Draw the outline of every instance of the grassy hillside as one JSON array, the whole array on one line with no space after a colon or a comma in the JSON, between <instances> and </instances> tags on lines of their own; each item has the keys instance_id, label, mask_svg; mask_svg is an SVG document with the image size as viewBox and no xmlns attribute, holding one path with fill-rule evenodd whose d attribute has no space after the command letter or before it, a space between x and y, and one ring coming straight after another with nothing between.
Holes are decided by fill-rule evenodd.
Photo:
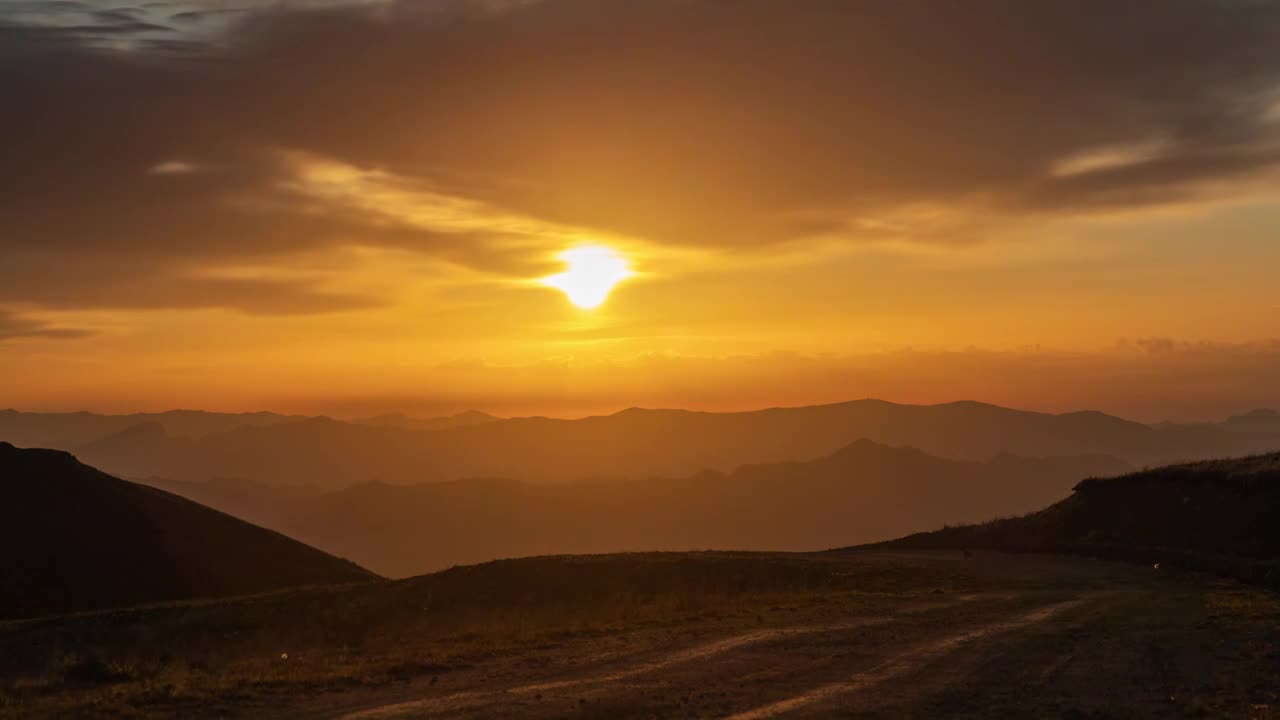
<instances>
[{"instance_id":1,"label":"grassy hillside","mask_svg":"<svg viewBox=\"0 0 1280 720\"><path fill-rule=\"evenodd\" d=\"M1113 478L1093 478L1080 483L1069 498L1038 512L1026 516L914 535L885 544L891 546L917 548L967 547L1022 551L1076 553L1145 562L1171 564L1221 573L1280 588L1280 452L1243 458L1207 461L1152 469Z\"/></svg>"},{"instance_id":2,"label":"grassy hillside","mask_svg":"<svg viewBox=\"0 0 1280 720\"><path fill-rule=\"evenodd\" d=\"M65 452L16 448L0 442L0 617L20 617L187 598L253 593L291 586L372 580L375 576L355 565L278 534L160 490L114 478L81 463Z\"/></svg>"}]
</instances>

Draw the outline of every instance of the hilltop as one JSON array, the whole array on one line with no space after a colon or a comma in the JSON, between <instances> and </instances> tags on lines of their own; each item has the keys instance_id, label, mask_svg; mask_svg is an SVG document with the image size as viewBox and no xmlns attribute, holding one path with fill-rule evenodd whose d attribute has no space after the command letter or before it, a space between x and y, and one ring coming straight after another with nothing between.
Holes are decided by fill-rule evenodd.
<instances>
[{"instance_id":1,"label":"hilltop","mask_svg":"<svg viewBox=\"0 0 1280 720\"><path fill-rule=\"evenodd\" d=\"M1217 572L1280 587L1280 452L1243 458L1205 461L1150 469L1111 478L1089 478L1076 485L1071 496L1047 508L1029 515L976 525L954 527L913 535L882 545L889 547L914 548L984 548L1011 551L1070 553L1181 566Z\"/></svg>"}]
</instances>

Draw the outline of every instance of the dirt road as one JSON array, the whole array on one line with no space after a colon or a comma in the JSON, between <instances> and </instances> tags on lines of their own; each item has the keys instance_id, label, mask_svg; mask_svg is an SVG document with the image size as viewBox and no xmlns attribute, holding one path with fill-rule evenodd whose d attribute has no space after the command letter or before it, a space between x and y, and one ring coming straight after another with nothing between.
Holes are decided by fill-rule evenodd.
<instances>
[{"instance_id":1,"label":"dirt road","mask_svg":"<svg viewBox=\"0 0 1280 720\"><path fill-rule=\"evenodd\" d=\"M933 595L878 611L842 608L838 600L795 609L796 624L742 630L692 642L644 644L634 652L608 645L597 651L581 648L539 661L532 669L513 656L424 687L414 686L328 715L351 720L430 717L615 718L718 717L740 720L790 717L1076 716L1107 715L1180 717L1195 711L1214 713L1228 701L1251 717L1272 717L1275 691L1267 669L1274 659L1241 651L1251 630L1222 624L1213 612L1214 598L1231 589L1200 578L1163 576L1153 569L1081 560L981 555L968 560L937 553L896 560L934 564L940 573L966 572L991 584L990 592Z\"/></svg>"}]
</instances>

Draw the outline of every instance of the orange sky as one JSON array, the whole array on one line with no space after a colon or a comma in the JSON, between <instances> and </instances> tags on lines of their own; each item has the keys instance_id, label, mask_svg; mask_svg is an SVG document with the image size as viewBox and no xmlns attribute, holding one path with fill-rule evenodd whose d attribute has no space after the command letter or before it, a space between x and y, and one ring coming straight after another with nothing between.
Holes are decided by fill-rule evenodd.
<instances>
[{"instance_id":1,"label":"orange sky","mask_svg":"<svg viewBox=\"0 0 1280 720\"><path fill-rule=\"evenodd\" d=\"M14 114L2 142L15 149L1 184L0 407L121 411L181 407L359 414L388 411L574 415L638 405L730 409L872 397L921 403L968 398L1041 409L1101 408L1143 419L1214 416L1280 402L1280 237L1280 20L1274 6L1168 3L1137 14L1065 3L892 4L652 2L546 0L528 3L281 3L269 12L227 12L218 3L174 2L131 12L138 27L37 1L0 9L0 70L0 88ZM564 271L562 252L583 245L610 247L633 271L596 310L581 310L539 279Z\"/></svg>"}]
</instances>

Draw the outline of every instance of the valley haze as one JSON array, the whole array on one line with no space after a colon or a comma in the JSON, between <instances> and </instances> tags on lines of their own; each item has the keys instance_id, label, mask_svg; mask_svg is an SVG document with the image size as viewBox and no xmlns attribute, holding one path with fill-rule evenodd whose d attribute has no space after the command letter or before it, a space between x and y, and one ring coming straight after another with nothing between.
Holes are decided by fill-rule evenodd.
<instances>
[{"instance_id":1,"label":"valley haze","mask_svg":"<svg viewBox=\"0 0 1280 720\"><path fill-rule=\"evenodd\" d=\"M123 416L0 412L0 430L27 444L66 448L87 463L125 478L171 492L296 538L387 576L404 577L460 564L531 555L663 550L812 550L886 540L939 527L1026 513L1063 499L1078 481L1160 463L1261 452L1280 446L1280 412L1257 410L1214 423L1146 425L1095 412L1048 415L967 401L919 407L867 399L831 405L726 413L634 409L582 419L501 418L474 412L430 420L397 415L351 421L261 413L221 414L186 411Z\"/></svg>"}]
</instances>

